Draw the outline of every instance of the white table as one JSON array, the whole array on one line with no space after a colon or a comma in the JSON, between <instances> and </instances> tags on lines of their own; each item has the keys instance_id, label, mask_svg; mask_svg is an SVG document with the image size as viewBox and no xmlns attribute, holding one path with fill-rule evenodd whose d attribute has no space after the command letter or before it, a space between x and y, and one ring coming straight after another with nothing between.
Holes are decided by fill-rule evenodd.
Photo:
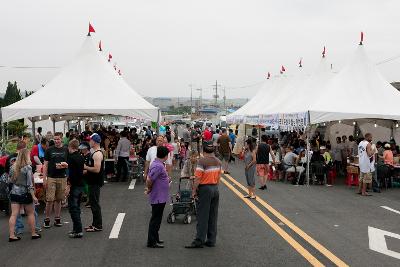
<instances>
[{"instance_id":1,"label":"white table","mask_svg":"<svg viewBox=\"0 0 400 267\"><path fill-rule=\"evenodd\" d=\"M40 173L36 172L33 174L34 179L34 183L37 184L43 184L43 179L41 175L40 177Z\"/></svg>"}]
</instances>

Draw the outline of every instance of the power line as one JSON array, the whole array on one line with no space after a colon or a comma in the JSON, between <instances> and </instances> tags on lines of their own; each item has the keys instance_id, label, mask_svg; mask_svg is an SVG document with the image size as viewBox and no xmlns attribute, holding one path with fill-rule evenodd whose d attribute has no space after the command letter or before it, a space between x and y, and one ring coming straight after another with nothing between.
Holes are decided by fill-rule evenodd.
<instances>
[{"instance_id":1,"label":"power line","mask_svg":"<svg viewBox=\"0 0 400 267\"><path fill-rule=\"evenodd\" d=\"M400 55L396 55L398 56L394 56L390 58L386 59L376 63L376 65L379 65L387 63L395 60L399 58L400 58Z\"/></svg>"},{"instance_id":2,"label":"power line","mask_svg":"<svg viewBox=\"0 0 400 267\"><path fill-rule=\"evenodd\" d=\"M6 68L23 69L57 69L62 67L56 66L10 66L0 65L0 68Z\"/></svg>"}]
</instances>

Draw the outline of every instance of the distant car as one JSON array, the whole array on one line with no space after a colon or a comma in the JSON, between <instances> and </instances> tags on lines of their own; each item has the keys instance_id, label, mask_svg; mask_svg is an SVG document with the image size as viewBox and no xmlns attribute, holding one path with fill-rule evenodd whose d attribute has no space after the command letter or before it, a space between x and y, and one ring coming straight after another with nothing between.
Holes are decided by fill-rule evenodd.
<instances>
[{"instance_id":1,"label":"distant car","mask_svg":"<svg viewBox=\"0 0 400 267\"><path fill-rule=\"evenodd\" d=\"M195 121L194 123L194 127L196 127L203 128L204 122L200 121Z\"/></svg>"},{"instance_id":2,"label":"distant car","mask_svg":"<svg viewBox=\"0 0 400 267\"><path fill-rule=\"evenodd\" d=\"M178 120L173 121L173 124L184 125L186 124L186 122L182 120L178 119Z\"/></svg>"}]
</instances>

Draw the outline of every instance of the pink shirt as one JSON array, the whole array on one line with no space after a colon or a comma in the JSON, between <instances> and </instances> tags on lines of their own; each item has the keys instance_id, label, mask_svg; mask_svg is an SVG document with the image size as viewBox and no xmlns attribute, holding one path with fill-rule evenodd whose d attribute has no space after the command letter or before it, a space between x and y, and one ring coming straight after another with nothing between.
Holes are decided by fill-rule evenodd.
<instances>
[{"instance_id":1,"label":"pink shirt","mask_svg":"<svg viewBox=\"0 0 400 267\"><path fill-rule=\"evenodd\" d=\"M386 164L390 165L394 165L394 163L393 154L391 150L385 150L383 154L384 162Z\"/></svg>"}]
</instances>

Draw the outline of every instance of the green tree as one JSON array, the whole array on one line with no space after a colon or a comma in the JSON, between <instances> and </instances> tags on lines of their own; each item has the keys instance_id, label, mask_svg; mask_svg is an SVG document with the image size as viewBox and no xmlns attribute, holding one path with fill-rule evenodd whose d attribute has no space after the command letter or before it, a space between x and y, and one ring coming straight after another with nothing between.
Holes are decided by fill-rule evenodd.
<instances>
[{"instance_id":1,"label":"green tree","mask_svg":"<svg viewBox=\"0 0 400 267\"><path fill-rule=\"evenodd\" d=\"M0 103L1 107L7 106L12 104L22 99L21 93L19 89L18 90L17 82L14 81L14 83L10 82L8 82L7 88L5 93L4 98L0 98ZM7 123L6 127L11 135L22 135L27 128L28 127L24 125L24 120L23 119L21 120L12 121L8 123Z\"/></svg>"},{"instance_id":2,"label":"green tree","mask_svg":"<svg viewBox=\"0 0 400 267\"><path fill-rule=\"evenodd\" d=\"M7 106L12 104L22 99L22 97L19 89L18 88L17 84L15 81L14 83L8 82L8 83L5 95L1 104L3 105L1 106Z\"/></svg>"},{"instance_id":3,"label":"green tree","mask_svg":"<svg viewBox=\"0 0 400 267\"><path fill-rule=\"evenodd\" d=\"M33 94L35 92L33 91L25 91L25 97L27 97Z\"/></svg>"},{"instance_id":4,"label":"green tree","mask_svg":"<svg viewBox=\"0 0 400 267\"><path fill-rule=\"evenodd\" d=\"M24 120L23 119L21 120L9 121L11 122L7 123L7 128L9 132L12 136L22 136L24 132L27 128L27 125L24 124Z\"/></svg>"}]
</instances>

